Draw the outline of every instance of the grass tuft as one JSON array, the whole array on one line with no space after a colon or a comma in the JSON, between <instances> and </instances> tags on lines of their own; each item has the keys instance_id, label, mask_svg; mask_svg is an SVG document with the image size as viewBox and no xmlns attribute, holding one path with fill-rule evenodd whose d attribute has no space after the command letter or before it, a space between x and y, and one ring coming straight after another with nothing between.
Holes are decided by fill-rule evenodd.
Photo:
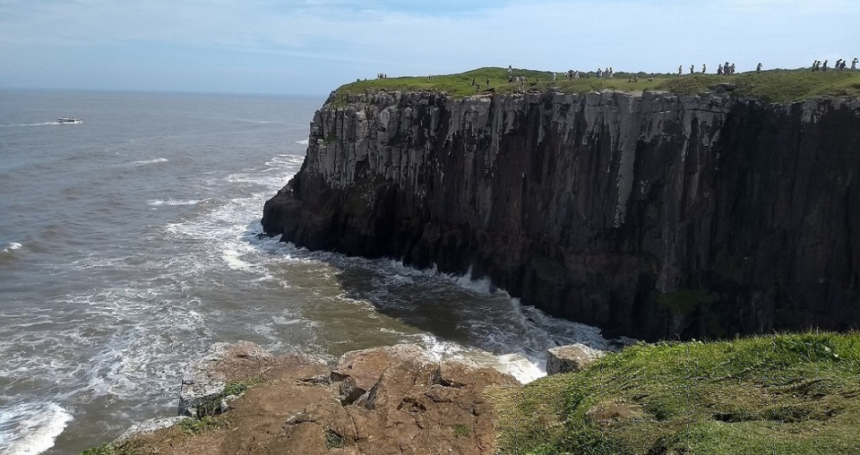
<instances>
[{"instance_id":1,"label":"grass tuft","mask_svg":"<svg viewBox=\"0 0 860 455\"><path fill-rule=\"evenodd\" d=\"M180 422L178 426L181 431L187 434L194 435L216 430L229 426L229 422L221 418L209 416L205 416L198 419L185 419Z\"/></svg>"},{"instance_id":2,"label":"grass tuft","mask_svg":"<svg viewBox=\"0 0 860 455\"><path fill-rule=\"evenodd\" d=\"M345 447L345 438L340 434L333 429L327 428L325 431L326 446L329 450L334 449L339 449Z\"/></svg>"},{"instance_id":3,"label":"grass tuft","mask_svg":"<svg viewBox=\"0 0 860 455\"><path fill-rule=\"evenodd\" d=\"M465 425L461 424L457 424L452 427L455 438L466 437L470 435L471 431L469 427Z\"/></svg>"}]
</instances>

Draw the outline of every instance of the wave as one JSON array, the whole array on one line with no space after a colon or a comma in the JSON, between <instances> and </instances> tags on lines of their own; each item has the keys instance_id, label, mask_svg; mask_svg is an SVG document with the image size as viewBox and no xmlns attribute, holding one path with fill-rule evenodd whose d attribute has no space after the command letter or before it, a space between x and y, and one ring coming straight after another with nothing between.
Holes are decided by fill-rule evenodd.
<instances>
[{"instance_id":1,"label":"wave","mask_svg":"<svg viewBox=\"0 0 860 455\"><path fill-rule=\"evenodd\" d=\"M73 418L71 414L55 403L45 404L22 404L0 411L0 451L7 455L36 455L53 447L55 440L65 429L68 424ZM20 435L16 437L12 435Z\"/></svg>"},{"instance_id":2,"label":"wave","mask_svg":"<svg viewBox=\"0 0 860 455\"><path fill-rule=\"evenodd\" d=\"M0 264L7 261L7 260L11 261L15 259L16 257L15 251L20 249L23 246L19 243L12 242L6 247L0 250Z\"/></svg>"},{"instance_id":3,"label":"wave","mask_svg":"<svg viewBox=\"0 0 860 455\"><path fill-rule=\"evenodd\" d=\"M196 205L201 202L198 200L180 200L169 199L165 200L151 200L147 201L147 205L154 206L185 206Z\"/></svg>"},{"instance_id":4,"label":"wave","mask_svg":"<svg viewBox=\"0 0 860 455\"><path fill-rule=\"evenodd\" d=\"M60 125L60 123L55 121L53 122L30 123L24 124L0 124L0 127L26 127L37 126L56 125Z\"/></svg>"},{"instance_id":5,"label":"wave","mask_svg":"<svg viewBox=\"0 0 860 455\"><path fill-rule=\"evenodd\" d=\"M168 162L169 160L165 158L157 158L155 159L131 162L130 164L135 165L139 165L137 166L144 165L155 164Z\"/></svg>"},{"instance_id":6,"label":"wave","mask_svg":"<svg viewBox=\"0 0 860 455\"><path fill-rule=\"evenodd\" d=\"M309 140L305 139L306 140L302 140L296 141L296 144L305 145L309 145Z\"/></svg>"},{"instance_id":7,"label":"wave","mask_svg":"<svg viewBox=\"0 0 860 455\"><path fill-rule=\"evenodd\" d=\"M2 250L3 253L5 253L13 251L18 250L22 248L22 244L14 242L11 242L7 247Z\"/></svg>"}]
</instances>

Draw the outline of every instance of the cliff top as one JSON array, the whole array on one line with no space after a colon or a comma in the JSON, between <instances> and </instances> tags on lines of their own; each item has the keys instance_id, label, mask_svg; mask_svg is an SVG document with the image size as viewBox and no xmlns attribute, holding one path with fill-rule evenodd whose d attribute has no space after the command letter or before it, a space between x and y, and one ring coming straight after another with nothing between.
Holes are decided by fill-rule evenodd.
<instances>
[{"instance_id":1,"label":"cliff top","mask_svg":"<svg viewBox=\"0 0 860 455\"><path fill-rule=\"evenodd\" d=\"M809 69L781 70L741 73L729 76L720 76L713 74L686 74L682 77L668 74L625 73L616 72L613 79L596 78L592 71L590 78L582 71L579 79L566 80L564 73L558 73L554 82L552 72L517 69L513 69L511 76L525 76L525 91L576 93L585 93L607 89L625 92L639 92L647 90L662 91L681 94L694 94L712 91L711 87L721 83L734 85L733 94L774 103L793 102L823 96L860 97L860 71L841 71L813 72ZM520 85L516 80L508 82L508 69L495 67L486 67L458 74L411 77L397 77L358 81L347 84L337 89L336 94L357 94L369 91L425 91L446 92L453 97L463 97L476 94L513 93L519 91ZM638 76L638 82L630 82L629 78ZM477 90L472 84L473 79L481 88Z\"/></svg>"}]
</instances>

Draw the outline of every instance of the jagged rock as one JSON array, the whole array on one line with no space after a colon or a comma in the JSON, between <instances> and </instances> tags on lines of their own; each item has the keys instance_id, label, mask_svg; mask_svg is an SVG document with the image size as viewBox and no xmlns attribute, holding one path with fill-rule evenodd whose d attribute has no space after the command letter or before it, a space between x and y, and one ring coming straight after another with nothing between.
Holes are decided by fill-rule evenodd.
<instances>
[{"instance_id":1,"label":"jagged rock","mask_svg":"<svg viewBox=\"0 0 860 455\"><path fill-rule=\"evenodd\" d=\"M454 98L436 93L385 92L350 95L346 106L328 103L314 115L306 159L299 174L264 207L264 231L304 247L372 257L396 257L411 265L489 277L497 286L552 315L599 326L608 337L623 335L643 340L709 338L813 327L841 330L860 326L860 123L860 101L823 99L780 105L734 97L728 92L691 96L649 91L637 95L605 91L585 94L535 93Z\"/></svg>"},{"instance_id":2,"label":"jagged rock","mask_svg":"<svg viewBox=\"0 0 860 455\"><path fill-rule=\"evenodd\" d=\"M217 343L211 346L207 354L201 359L190 364L183 374L179 400L179 415L196 417L202 414L200 406L206 404L209 412L221 412L229 408L222 394L227 383L238 380L244 380L259 375L277 375L288 371L307 380L312 380L327 371L322 361L298 355L275 357L260 346L249 342Z\"/></svg>"},{"instance_id":3,"label":"jagged rock","mask_svg":"<svg viewBox=\"0 0 860 455\"><path fill-rule=\"evenodd\" d=\"M576 344L572 345L552 348L548 350L548 356L546 364L546 369L547 375L581 371L589 367L592 363L601 358L606 354L604 351L597 350L581 344Z\"/></svg>"}]
</instances>

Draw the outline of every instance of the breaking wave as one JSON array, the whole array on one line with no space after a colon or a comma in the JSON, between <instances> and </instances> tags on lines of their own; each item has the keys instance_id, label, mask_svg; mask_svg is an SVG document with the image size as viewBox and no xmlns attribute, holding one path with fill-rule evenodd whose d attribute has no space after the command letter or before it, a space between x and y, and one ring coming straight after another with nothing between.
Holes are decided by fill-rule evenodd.
<instances>
[{"instance_id":1,"label":"breaking wave","mask_svg":"<svg viewBox=\"0 0 860 455\"><path fill-rule=\"evenodd\" d=\"M169 160L165 158L156 158L156 159L137 161L131 163L132 165L136 165L138 166L154 164L163 163L168 162Z\"/></svg>"},{"instance_id":2,"label":"breaking wave","mask_svg":"<svg viewBox=\"0 0 860 455\"><path fill-rule=\"evenodd\" d=\"M69 422L73 419L72 415L60 406L54 403L40 404L19 404L6 409L0 410L0 452L9 455L35 455L51 448L54 444L55 439L63 432Z\"/></svg>"},{"instance_id":3,"label":"breaking wave","mask_svg":"<svg viewBox=\"0 0 860 455\"><path fill-rule=\"evenodd\" d=\"M201 202L198 200L180 200L169 199L165 200L151 200L147 201L147 205L154 206L185 206L196 205Z\"/></svg>"}]
</instances>

